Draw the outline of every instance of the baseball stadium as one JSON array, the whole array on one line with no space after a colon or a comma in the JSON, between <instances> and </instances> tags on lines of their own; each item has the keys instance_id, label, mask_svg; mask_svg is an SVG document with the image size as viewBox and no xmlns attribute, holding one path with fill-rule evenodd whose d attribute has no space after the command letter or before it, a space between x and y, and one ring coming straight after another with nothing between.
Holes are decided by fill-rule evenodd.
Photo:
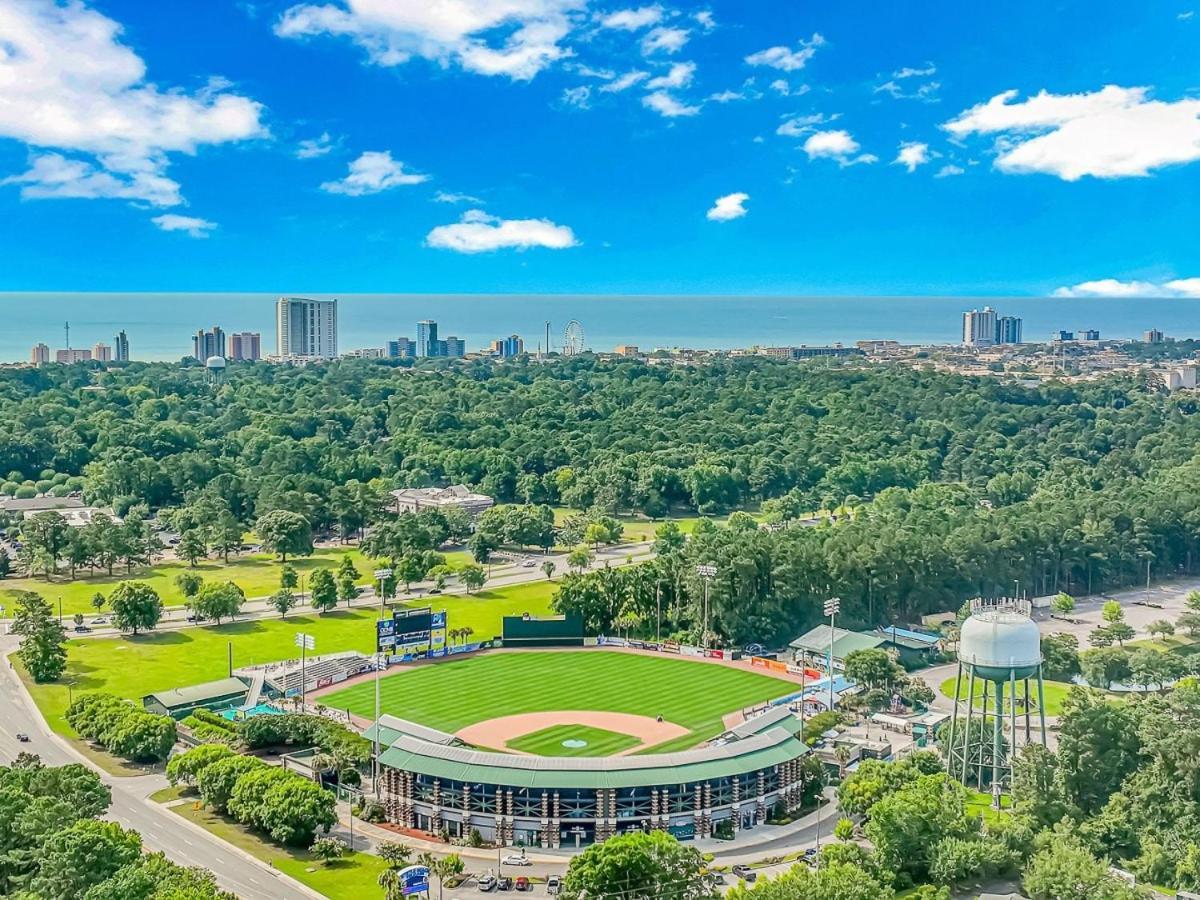
<instances>
[{"instance_id":1,"label":"baseball stadium","mask_svg":"<svg viewBox=\"0 0 1200 900\"><path fill-rule=\"evenodd\" d=\"M378 678L369 674L318 691L311 699L366 726L365 736L379 743L382 792L388 821L401 828L462 838L476 832L485 842L550 848L583 846L629 830L662 829L684 839L755 827L781 808L791 811L801 803L805 746L799 737L800 723L783 700L796 694L800 685L780 675L766 674L725 658L723 653L663 643L614 648L586 646L577 620L506 618L501 650L470 646L451 649L437 631L445 619L404 614L405 620L380 625L381 649L394 661L415 663ZM381 717L375 723L377 686Z\"/></svg>"}]
</instances>

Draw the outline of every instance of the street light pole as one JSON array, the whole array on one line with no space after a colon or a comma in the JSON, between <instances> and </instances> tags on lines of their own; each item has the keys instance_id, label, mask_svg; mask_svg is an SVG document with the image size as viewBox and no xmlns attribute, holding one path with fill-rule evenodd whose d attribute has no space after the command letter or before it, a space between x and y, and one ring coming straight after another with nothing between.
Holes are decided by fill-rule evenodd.
<instances>
[{"instance_id":1,"label":"street light pole","mask_svg":"<svg viewBox=\"0 0 1200 900\"><path fill-rule=\"evenodd\" d=\"M830 617L830 634L827 673L829 684L829 702L828 709L832 712L834 708L834 700L835 694L834 687L833 658L835 638L835 618L840 609L840 598L832 597L824 603L824 613Z\"/></svg>"},{"instance_id":2,"label":"street light pole","mask_svg":"<svg viewBox=\"0 0 1200 900\"><path fill-rule=\"evenodd\" d=\"M708 649L709 621L709 592L711 579L717 575L717 567L710 564L696 566L696 573L704 580L703 609L702 614L703 622L702 643L703 649Z\"/></svg>"},{"instance_id":3,"label":"street light pole","mask_svg":"<svg viewBox=\"0 0 1200 900\"><path fill-rule=\"evenodd\" d=\"M375 682L375 733L372 777L375 794L377 798L381 795L380 784L379 759L381 750L380 731L381 709L381 673L383 666L383 649L380 645L377 631L376 663ZM393 575L393 570L389 568L380 568L373 573L379 584L379 617L381 621L385 618L385 609L384 582Z\"/></svg>"}]
</instances>

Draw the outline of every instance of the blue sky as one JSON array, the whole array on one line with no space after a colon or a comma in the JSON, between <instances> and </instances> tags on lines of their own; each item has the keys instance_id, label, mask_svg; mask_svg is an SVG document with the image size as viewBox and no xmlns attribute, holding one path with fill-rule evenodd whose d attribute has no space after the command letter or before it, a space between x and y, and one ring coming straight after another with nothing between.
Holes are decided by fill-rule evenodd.
<instances>
[{"instance_id":1,"label":"blue sky","mask_svg":"<svg viewBox=\"0 0 1200 900\"><path fill-rule=\"evenodd\" d=\"M1200 3L1190 0L981 4L930 0L877 3L745 0L699 4L557 0L354 0L297 2L0 0L0 290L160 290L967 295L1101 294L1200 297Z\"/></svg>"}]
</instances>

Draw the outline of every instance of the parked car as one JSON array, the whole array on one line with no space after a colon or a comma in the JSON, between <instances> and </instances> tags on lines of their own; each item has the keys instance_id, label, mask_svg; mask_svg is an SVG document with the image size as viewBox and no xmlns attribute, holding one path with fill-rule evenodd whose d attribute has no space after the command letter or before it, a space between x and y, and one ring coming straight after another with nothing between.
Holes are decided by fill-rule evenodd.
<instances>
[{"instance_id":1,"label":"parked car","mask_svg":"<svg viewBox=\"0 0 1200 900\"><path fill-rule=\"evenodd\" d=\"M430 595L441 594L442 590L436 587L432 587L426 592Z\"/></svg>"},{"instance_id":2,"label":"parked car","mask_svg":"<svg viewBox=\"0 0 1200 900\"><path fill-rule=\"evenodd\" d=\"M803 851L803 855L802 857L805 863L812 865L816 863L818 856L817 850L814 848L808 848Z\"/></svg>"},{"instance_id":3,"label":"parked car","mask_svg":"<svg viewBox=\"0 0 1200 900\"><path fill-rule=\"evenodd\" d=\"M740 879L750 883L754 882L757 878L757 874L751 870L749 866L743 865L734 865L731 870L733 875Z\"/></svg>"},{"instance_id":4,"label":"parked car","mask_svg":"<svg viewBox=\"0 0 1200 900\"><path fill-rule=\"evenodd\" d=\"M744 648L744 652L749 655L754 656L761 656L765 654L766 650L763 644L757 643L749 643Z\"/></svg>"},{"instance_id":5,"label":"parked car","mask_svg":"<svg viewBox=\"0 0 1200 900\"><path fill-rule=\"evenodd\" d=\"M501 861L505 864L516 866L529 866L531 864L523 851L518 854L510 854L503 857Z\"/></svg>"},{"instance_id":6,"label":"parked car","mask_svg":"<svg viewBox=\"0 0 1200 900\"><path fill-rule=\"evenodd\" d=\"M198 624L206 621L205 617L199 615L191 614L187 616L187 621Z\"/></svg>"},{"instance_id":7,"label":"parked car","mask_svg":"<svg viewBox=\"0 0 1200 900\"><path fill-rule=\"evenodd\" d=\"M99 617L92 620L91 625L104 625L108 624L108 619L104 617Z\"/></svg>"},{"instance_id":8,"label":"parked car","mask_svg":"<svg viewBox=\"0 0 1200 900\"><path fill-rule=\"evenodd\" d=\"M73 630L77 633L87 633L91 631L91 628L83 624L75 625Z\"/></svg>"},{"instance_id":9,"label":"parked car","mask_svg":"<svg viewBox=\"0 0 1200 900\"><path fill-rule=\"evenodd\" d=\"M537 561L533 559L525 560L521 565L526 568L532 568L537 566Z\"/></svg>"},{"instance_id":10,"label":"parked car","mask_svg":"<svg viewBox=\"0 0 1200 900\"><path fill-rule=\"evenodd\" d=\"M515 889L518 891L528 891L532 890L532 886L528 877L524 876L519 876L515 881Z\"/></svg>"},{"instance_id":11,"label":"parked car","mask_svg":"<svg viewBox=\"0 0 1200 900\"><path fill-rule=\"evenodd\" d=\"M547 893L552 896L557 896L561 890L561 878L557 875L552 875L548 877L546 885Z\"/></svg>"},{"instance_id":12,"label":"parked car","mask_svg":"<svg viewBox=\"0 0 1200 900\"><path fill-rule=\"evenodd\" d=\"M482 892L490 892L495 890L497 886L497 878L489 872L477 879L477 887Z\"/></svg>"},{"instance_id":13,"label":"parked car","mask_svg":"<svg viewBox=\"0 0 1200 900\"><path fill-rule=\"evenodd\" d=\"M499 891L508 891L512 890L513 884L513 880L511 877L503 876L498 879L497 886Z\"/></svg>"},{"instance_id":14,"label":"parked car","mask_svg":"<svg viewBox=\"0 0 1200 900\"><path fill-rule=\"evenodd\" d=\"M16 739L20 742L29 742L30 740L29 736L24 733L16 733Z\"/></svg>"}]
</instances>

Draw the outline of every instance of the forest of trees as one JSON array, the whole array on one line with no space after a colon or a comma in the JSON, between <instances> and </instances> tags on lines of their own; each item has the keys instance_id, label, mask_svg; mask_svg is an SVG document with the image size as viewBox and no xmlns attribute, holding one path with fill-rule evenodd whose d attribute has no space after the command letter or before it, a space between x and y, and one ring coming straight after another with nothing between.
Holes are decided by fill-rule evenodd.
<instances>
[{"instance_id":1,"label":"forest of trees","mask_svg":"<svg viewBox=\"0 0 1200 900\"><path fill-rule=\"evenodd\" d=\"M0 372L0 491L11 494L81 484L88 499L134 516L124 527L102 524L63 545L68 563L130 566L150 552L140 517L156 512L177 526L197 552L230 552L246 528L271 524L277 552L307 552L313 531L337 530L346 538L367 534L366 549L380 558L430 550L442 536L465 537L464 522L400 521L386 509L386 491L398 486L464 482L504 502L533 505L528 514L496 513L475 537L478 558L500 539L543 546L551 541L548 503L577 508L596 524L613 514L719 513L759 505L768 522L788 522L822 508L838 511L837 523L768 532L736 514L725 528L702 528L687 544L668 535L663 560L619 599L614 583L595 625L607 628L625 614L649 621L663 608L671 630L697 629L695 562L714 563L712 630L734 641L790 636L812 623L825 596L840 595L848 622L908 621L925 611L952 609L976 594L1086 592L1194 570L1200 562L1200 404L1193 394L1161 394L1145 381L1119 375L1093 382L1025 384L903 368L817 361L803 365L753 357L676 369L586 356L550 364L472 362L411 367L368 360L305 367L239 366L215 389L193 368L151 363L99 371L81 365Z\"/></svg>"}]
</instances>

